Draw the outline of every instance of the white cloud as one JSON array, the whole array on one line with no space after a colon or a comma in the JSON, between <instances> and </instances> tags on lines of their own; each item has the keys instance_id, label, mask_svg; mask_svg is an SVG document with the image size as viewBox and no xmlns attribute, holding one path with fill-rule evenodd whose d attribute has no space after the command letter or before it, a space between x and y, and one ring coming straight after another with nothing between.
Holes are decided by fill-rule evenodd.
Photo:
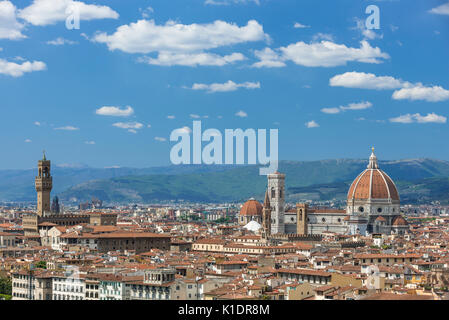
<instances>
[{"instance_id":1,"label":"white cloud","mask_svg":"<svg viewBox=\"0 0 449 320\"><path fill-rule=\"evenodd\" d=\"M41 123L37 121L36 121L33 123L37 126L41 126Z\"/></svg>"},{"instance_id":2,"label":"white cloud","mask_svg":"<svg viewBox=\"0 0 449 320\"><path fill-rule=\"evenodd\" d=\"M356 25L357 26L351 29L357 30L363 35L364 39L366 39L373 40L377 38L383 38L383 34L378 34L374 31L366 28L365 20L355 18Z\"/></svg>"},{"instance_id":3,"label":"white cloud","mask_svg":"<svg viewBox=\"0 0 449 320\"><path fill-rule=\"evenodd\" d=\"M205 90L209 92L209 93L220 92L226 92L235 91L240 88L251 89L255 89L260 88L260 82L252 82L236 83L230 80L224 83L218 83L206 84L196 83L192 86L191 90Z\"/></svg>"},{"instance_id":4,"label":"white cloud","mask_svg":"<svg viewBox=\"0 0 449 320\"><path fill-rule=\"evenodd\" d=\"M59 37L53 40L47 41L46 43L50 45L55 45L57 46L66 44L73 45L78 43L76 41L72 41L61 37Z\"/></svg>"},{"instance_id":5,"label":"white cloud","mask_svg":"<svg viewBox=\"0 0 449 320\"><path fill-rule=\"evenodd\" d=\"M102 6L84 3L80 1L66 0L34 0L32 4L19 11L18 16L33 25L42 26L54 24L61 21L65 21L69 15L79 11L79 16L80 20L84 20L105 19L109 18L114 19L118 19L119 15L118 13L107 6Z\"/></svg>"},{"instance_id":6,"label":"white cloud","mask_svg":"<svg viewBox=\"0 0 449 320\"><path fill-rule=\"evenodd\" d=\"M118 128L125 129L129 132L133 133L137 133L137 130L142 128L143 126L143 124L138 122L116 122L118 123L114 123L113 126Z\"/></svg>"},{"instance_id":7,"label":"white cloud","mask_svg":"<svg viewBox=\"0 0 449 320\"><path fill-rule=\"evenodd\" d=\"M310 121L305 123L305 126L308 128L314 128L319 127L319 125L316 121L312 120Z\"/></svg>"},{"instance_id":8,"label":"white cloud","mask_svg":"<svg viewBox=\"0 0 449 320\"><path fill-rule=\"evenodd\" d=\"M372 103L367 101L363 101L365 102L353 103L351 103L346 106L340 106L339 108L344 111L347 110L361 110L366 109L372 107Z\"/></svg>"},{"instance_id":9,"label":"white cloud","mask_svg":"<svg viewBox=\"0 0 449 320\"><path fill-rule=\"evenodd\" d=\"M196 114L190 114L190 117L194 119L202 118L201 117L201 116Z\"/></svg>"},{"instance_id":10,"label":"white cloud","mask_svg":"<svg viewBox=\"0 0 449 320\"><path fill-rule=\"evenodd\" d=\"M154 139L157 141L163 142L167 140L166 138L160 137L155 137Z\"/></svg>"},{"instance_id":11,"label":"white cloud","mask_svg":"<svg viewBox=\"0 0 449 320\"><path fill-rule=\"evenodd\" d=\"M0 59L0 74L2 74L9 75L15 77L19 77L23 75L24 73L36 71L41 71L46 69L46 64L43 62L39 61L35 61L31 62L27 61L20 64L19 64L2 59Z\"/></svg>"},{"instance_id":12,"label":"white cloud","mask_svg":"<svg viewBox=\"0 0 449 320\"><path fill-rule=\"evenodd\" d=\"M341 112L340 108L334 107L330 108L323 108L322 107L321 112L329 114L336 114Z\"/></svg>"},{"instance_id":13,"label":"white cloud","mask_svg":"<svg viewBox=\"0 0 449 320\"><path fill-rule=\"evenodd\" d=\"M96 110L96 114L99 115L110 116L114 116L127 117L133 114L134 112L133 108L130 106L126 106L123 110L119 107L113 106L104 106Z\"/></svg>"},{"instance_id":14,"label":"white cloud","mask_svg":"<svg viewBox=\"0 0 449 320\"><path fill-rule=\"evenodd\" d=\"M393 92L392 98L396 100L402 100L406 99L414 101L415 100L424 100L430 102L435 102L444 101L449 99L449 91L439 86L425 86L421 83L415 83L415 84L388 76L378 76L372 73L354 72L345 72L347 73L337 75L331 78L329 82L330 86L339 86L349 88L355 88L381 90L389 90L398 89Z\"/></svg>"},{"instance_id":15,"label":"white cloud","mask_svg":"<svg viewBox=\"0 0 449 320\"><path fill-rule=\"evenodd\" d=\"M96 144L95 141L85 141L85 144L90 145L95 145Z\"/></svg>"},{"instance_id":16,"label":"white cloud","mask_svg":"<svg viewBox=\"0 0 449 320\"><path fill-rule=\"evenodd\" d=\"M376 89L374 90L394 89L401 88L404 82L389 76L377 76L371 73L355 72L346 72L346 73L337 75L331 78L329 82L330 86L339 86L349 88Z\"/></svg>"},{"instance_id":17,"label":"white cloud","mask_svg":"<svg viewBox=\"0 0 449 320\"><path fill-rule=\"evenodd\" d=\"M315 43L307 44L303 42L298 42L285 47L281 47L280 50L284 59L293 61L295 64L311 67L330 67L342 65L346 65L347 62L353 61L367 63L382 63L381 59L388 59L389 55L383 52L377 47L375 48L371 47L367 41L361 41L361 48L353 48L331 42L332 41L322 41L319 43Z\"/></svg>"},{"instance_id":18,"label":"white cloud","mask_svg":"<svg viewBox=\"0 0 449 320\"><path fill-rule=\"evenodd\" d=\"M310 67L331 67L345 65L352 61L366 63L373 63L378 64L383 62L383 59L389 59L389 55L383 52L377 47L371 47L369 43L364 40L361 44L360 48L352 48L345 45L339 44L329 41L313 42L309 44L301 41L294 44L291 44L286 47L282 47L274 51L268 48L262 51L255 51L255 55L261 60L252 66L254 67L280 67L285 66L285 61L293 61L295 64Z\"/></svg>"},{"instance_id":19,"label":"white cloud","mask_svg":"<svg viewBox=\"0 0 449 320\"><path fill-rule=\"evenodd\" d=\"M172 52L199 52L204 50L242 43L267 39L268 36L264 33L263 28L257 21L253 20L248 21L247 25L240 27L235 24L218 20L212 23L206 24L194 24L186 25L169 21L164 25L156 25L154 20L140 20L136 22L118 27L114 33L110 35L103 33L95 34L94 41L106 44L110 50L120 50L129 53Z\"/></svg>"},{"instance_id":20,"label":"white cloud","mask_svg":"<svg viewBox=\"0 0 449 320\"><path fill-rule=\"evenodd\" d=\"M275 67L282 67L286 66L286 65L281 56L273 50L270 48L266 48L262 50L256 50L255 49L254 54L260 61L256 62L252 66L257 68L266 67L270 68Z\"/></svg>"},{"instance_id":21,"label":"white cloud","mask_svg":"<svg viewBox=\"0 0 449 320\"><path fill-rule=\"evenodd\" d=\"M58 130L71 131L75 131L80 129L78 127L70 126L65 126L64 127L60 127L54 128L54 130Z\"/></svg>"},{"instance_id":22,"label":"white cloud","mask_svg":"<svg viewBox=\"0 0 449 320\"><path fill-rule=\"evenodd\" d=\"M355 103L351 103L345 106L342 106L330 108L323 108L322 107L321 112L329 114L335 114L346 111L347 110L360 110L367 109L371 107L372 107L372 103L368 101L361 101L363 102Z\"/></svg>"},{"instance_id":23,"label":"white cloud","mask_svg":"<svg viewBox=\"0 0 449 320\"><path fill-rule=\"evenodd\" d=\"M302 23L296 22L295 22L293 27L296 28L310 28L310 26L301 24Z\"/></svg>"},{"instance_id":24,"label":"white cloud","mask_svg":"<svg viewBox=\"0 0 449 320\"><path fill-rule=\"evenodd\" d=\"M12 2L8 1L0 1L0 39L5 39L16 40L26 38L26 36L22 34L22 31L25 26L17 21L17 10L15 6Z\"/></svg>"},{"instance_id":25,"label":"white cloud","mask_svg":"<svg viewBox=\"0 0 449 320\"><path fill-rule=\"evenodd\" d=\"M182 134L190 134L192 131L189 127L185 126L186 127L179 128L174 130L174 132L176 132Z\"/></svg>"},{"instance_id":26,"label":"white cloud","mask_svg":"<svg viewBox=\"0 0 449 320\"><path fill-rule=\"evenodd\" d=\"M402 115L398 117L389 119L390 122L409 124L410 123L446 123L447 119L446 117L432 113L427 114L426 116L422 116L421 114L417 113L413 114L408 114Z\"/></svg>"},{"instance_id":27,"label":"white cloud","mask_svg":"<svg viewBox=\"0 0 449 320\"><path fill-rule=\"evenodd\" d=\"M242 117L243 118L248 116L247 113L242 110L241 110L239 111L235 114L235 115L239 117Z\"/></svg>"},{"instance_id":28,"label":"white cloud","mask_svg":"<svg viewBox=\"0 0 449 320\"><path fill-rule=\"evenodd\" d=\"M168 114L167 119L175 119L175 116L173 115L169 115Z\"/></svg>"},{"instance_id":29,"label":"white cloud","mask_svg":"<svg viewBox=\"0 0 449 320\"><path fill-rule=\"evenodd\" d=\"M437 102L444 101L449 99L449 90L444 89L440 86L426 87L419 83L410 87L403 88L399 90L397 90L393 93L392 98L396 100L402 100L406 99L414 101L415 100L424 100L430 102Z\"/></svg>"},{"instance_id":30,"label":"white cloud","mask_svg":"<svg viewBox=\"0 0 449 320\"><path fill-rule=\"evenodd\" d=\"M24 142L26 143L30 143L33 141L30 139L25 139Z\"/></svg>"},{"instance_id":31,"label":"white cloud","mask_svg":"<svg viewBox=\"0 0 449 320\"><path fill-rule=\"evenodd\" d=\"M143 9L139 8L139 10L141 13L143 18L148 18L152 12L153 13L154 13L154 9L150 6L146 7L148 8Z\"/></svg>"},{"instance_id":32,"label":"white cloud","mask_svg":"<svg viewBox=\"0 0 449 320\"><path fill-rule=\"evenodd\" d=\"M442 15L449 15L449 2L446 3L441 5L437 7L433 8L430 10L429 11L430 13Z\"/></svg>"},{"instance_id":33,"label":"white cloud","mask_svg":"<svg viewBox=\"0 0 449 320\"><path fill-rule=\"evenodd\" d=\"M140 57L136 60L139 62L148 64L152 65L167 66L174 66L176 65L193 67L198 66L221 66L241 61L246 59L244 55L240 53L233 53L229 55L221 56L217 54L201 52L199 53L183 53L163 52L159 52L156 59L148 56Z\"/></svg>"}]
</instances>

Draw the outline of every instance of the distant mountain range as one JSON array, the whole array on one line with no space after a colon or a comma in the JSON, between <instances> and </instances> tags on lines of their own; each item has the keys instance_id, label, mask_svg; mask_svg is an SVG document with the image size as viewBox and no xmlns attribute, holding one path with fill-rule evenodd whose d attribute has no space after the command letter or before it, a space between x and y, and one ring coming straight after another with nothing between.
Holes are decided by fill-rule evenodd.
<instances>
[{"instance_id":1,"label":"distant mountain range","mask_svg":"<svg viewBox=\"0 0 449 320\"><path fill-rule=\"evenodd\" d=\"M122 203L129 202L148 203L175 200L206 202L240 201L253 197L262 199L266 184L266 177L259 175L258 166L253 165L233 166L182 165L139 169L135 168L92 168L85 166L72 166L54 167L52 171L54 188L51 195L57 195L64 201L80 202L96 197L106 202ZM340 159L336 160L308 161L280 161L279 171L285 173L288 200L344 200L350 184L361 171L366 168L367 160ZM421 203L437 200L449 204L449 161L429 159L410 159L412 160L379 161L380 168L387 172L396 183L403 203ZM36 169L27 170L0 170L0 201L35 201L34 179Z\"/></svg>"}]
</instances>

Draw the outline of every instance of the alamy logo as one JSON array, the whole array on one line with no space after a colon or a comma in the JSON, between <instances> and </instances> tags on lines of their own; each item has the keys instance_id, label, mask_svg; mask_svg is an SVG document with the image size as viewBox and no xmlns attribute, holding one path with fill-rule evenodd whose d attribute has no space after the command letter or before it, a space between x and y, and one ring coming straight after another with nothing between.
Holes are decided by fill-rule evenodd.
<instances>
[{"instance_id":1,"label":"alamy logo","mask_svg":"<svg viewBox=\"0 0 449 320\"><path fill-rule=\"evenodd\" d=\"M268 156L267 143L267 129L258 129L256 135L256 130L252 129L225 129L224 138L224 153L223 150L223 136L219 130L211 128L202 132L201 121L193 121L193 130L191 131L184 128L173 130L170 136L170 140L179 142L173 146L170 153L170 159L173 164L245 164L245 154L247 154L247 164L257 164L257 160L260 165L268 165L268 167L261 167L259 171L259 175L267 175L275 172L278 168L278 129L270 129L269 133L270 147ZM208 142L203 149L202 142ZM245 152L245 140L247 147L247 152ZM224 163L223 160L223 152L224 154ZM234 152L235 154L235 163L234 160ZM191 146L193 147L192 153Z\"/></svg>"},{"instance_id":2,"label":"alamy logo","mask_svg":"<svg viewBox=\"0 0 449 320\"><path fill-rule=\"evenodd\" d=\"M76 5L72 4L66 8L65 14L67 15L66 22L66 28L70 30L76 29L80 29L80 14L79 7Z\"/></svg>"},{"instance_id":3,"label":"alamy logo","mask_svg":"<svg viewBox=\"0 0 449 320\"><path fill-rule=\"evenodd\" d=\"M366 14L370 14L367 18L365 22L365 25L368 30L375 29L380 29L380 11L378 6L374 5L370 5L366 8L365 12Z\"/></svg>"}]
</instances>

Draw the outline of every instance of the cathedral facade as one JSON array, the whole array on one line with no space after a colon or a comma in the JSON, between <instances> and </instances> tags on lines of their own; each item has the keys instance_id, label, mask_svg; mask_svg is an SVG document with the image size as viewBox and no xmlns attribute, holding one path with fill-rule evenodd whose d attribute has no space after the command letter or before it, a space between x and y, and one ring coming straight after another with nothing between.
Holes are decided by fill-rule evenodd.
<instances>
[{"instance_id":1,"label":"cathedral facade","mask_svg":"<svg viewBox=\"0 0 449 320\"><path fill-rule=\"evenodd\" d=\"M285 175L277 172L268 176L268 184L265 199L263 206L254 199L250 199L242 208L239 221L242 225L254 219L259 223L263 221L261 233L265 235L274 234L318 235L327 232L342 234L358 234L365 235L374 233L389 234L404 234L409 228L407 223L400 213L400 200L398 191L392 179L383 171L379 167L376 155L373 148L367 168L356 177L348 190L346 210L310 208L307 203L298 203L295 210L285 211ZM248 216L248 207L254 208ZM266 216L271 216L268 224Z\"/></svg>"}]
</instances>

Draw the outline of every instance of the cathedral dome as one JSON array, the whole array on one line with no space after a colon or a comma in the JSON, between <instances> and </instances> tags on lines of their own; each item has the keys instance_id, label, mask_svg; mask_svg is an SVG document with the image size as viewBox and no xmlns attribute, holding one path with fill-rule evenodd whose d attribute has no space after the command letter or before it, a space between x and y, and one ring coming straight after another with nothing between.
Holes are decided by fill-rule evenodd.
<instances>
[{"instance_id":1,"label":"cathedral dome","mask_svg":"<svg viewBox=\"0 0 449 320\"><path fill-rule=\"evenodd\" d=\"M250 199L244 203L240 211L240 215L243 216L262 216L262 214L263 208L261 203L256 200L252 198Z\"/></svg>"},{"instance_id":2,"label":"cathedral dome","mask_svg":"<svg viewBox=\"0 0 449 320\"><path fill-rule=\"evenodd\" d=\"M379 199L397 202L400 200L398 191L392 179L383 171L378 168L377 158L374 153L374 148L373 148L368 167L361 173L356 178L349 189L347 197L348 202L358 200Z\"/></svg>"}]
</instances>

